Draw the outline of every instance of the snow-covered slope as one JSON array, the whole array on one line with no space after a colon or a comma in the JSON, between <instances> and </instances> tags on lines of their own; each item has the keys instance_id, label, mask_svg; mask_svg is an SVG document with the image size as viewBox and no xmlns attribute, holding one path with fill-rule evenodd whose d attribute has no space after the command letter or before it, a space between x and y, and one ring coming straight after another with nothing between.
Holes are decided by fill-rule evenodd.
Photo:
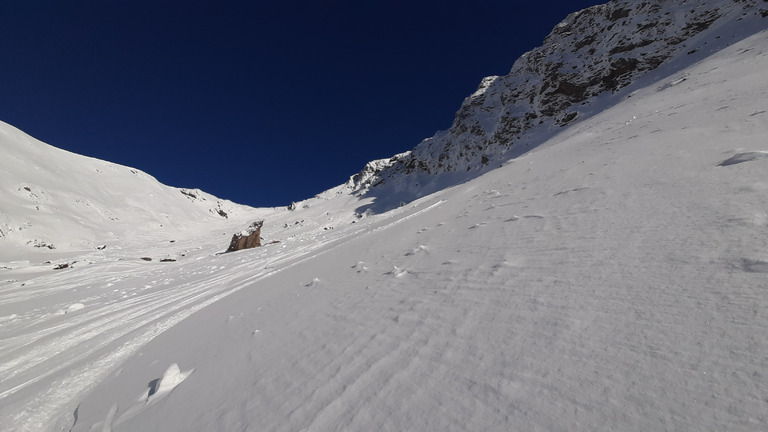
<instances>
[{"instance_id":1,"label":"snow-covered slope","mask_svg":"<svg viewBox=\"0 0 768 432\"><path fill-rule=\"evenodd\" d=\"M342 191L345 186L287 209L256 209L264 224L265 247L220 255L234 229L188 231L174 243L156 241L151 232L138 239L155 256L187 250L175 263L124 259L129 251L106 248L87 266L30 273L20 269L3 271L0 283L0 430L16 431L307 430L532 431L767 430L768 331L768 207L768 74L768 32L764 31L644 87L602 112L562 129L532 151L478 177L384 213L358 218L354 211L372 204L372 196L360 200Z\"/></svg>"},{"instance_id":2,"label":"snow-covered slope","mask_svg":"<svg viewBox=\"0 0 768 432\"><path fill-rule=\"evenodd\" d=\"M70 153L41 142L0 121L0 147L3 157L0 170L0 261L5 267L23 265L24 262L40 260L45 257L57 257L102 247L124 247L137 239L145 240L149 236L154 236L157 242L168 241L191 231L210 229L217 226L226 226L229 218L242 219L253 210L193 189L179 189L163 185L147 174L135 169Z\"/></svg>"},{"instance_id":3,"label":"snow-covered slope","mask_svg":"<svg viewBox=\"0 0 768 432\"><path fill-rule=\"evenodd\" d=\"M374 210L381 211L479 175L497 167L499 163L524 153L558 132L562 127L587 118L622 100L633 91L658 80L768 26L768 4L761 0L714 0L700 1L678 0L656 1L614 1L573 13L556 26L540 47L534 49L517 60L507 76L491 76L483 79L476 91L464 100L450 128L425 140L408 154L399 155L361 186L360 190L380 199Z\"/></svg>"}]
</instances>

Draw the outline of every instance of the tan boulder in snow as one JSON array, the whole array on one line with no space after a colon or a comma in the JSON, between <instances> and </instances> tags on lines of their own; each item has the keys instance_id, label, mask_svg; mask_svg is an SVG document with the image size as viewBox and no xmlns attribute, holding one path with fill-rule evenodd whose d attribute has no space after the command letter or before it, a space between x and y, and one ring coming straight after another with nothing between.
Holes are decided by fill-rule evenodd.
<instances>
[{"instance_id":1,"label":"tan boulder in snow","mask_svg":"<svg viewBox=\"0 0 768 432\"><path fill-rule=\"evenodd\" d=\"M258 221L254 222L245 230L238 233L234 234L231 241L227 252L231 252L261 246L261 241L260 232L264 222L262 219Z\"/></svg>"}]
</instances>

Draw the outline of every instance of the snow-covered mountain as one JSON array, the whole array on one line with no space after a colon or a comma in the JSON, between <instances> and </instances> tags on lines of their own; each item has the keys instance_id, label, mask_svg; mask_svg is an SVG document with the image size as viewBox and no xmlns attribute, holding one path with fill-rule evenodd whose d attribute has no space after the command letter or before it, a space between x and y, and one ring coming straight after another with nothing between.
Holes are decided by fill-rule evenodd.
<instances>
[{"instance_id":1,"label":"snow-covered mountain","mask_svg":"<svg viewBox=\"0 0 768 432\"><path fill-rule=\"evenodd\" d=\"M507 76L486 76L475 92L464 100L450 128L424 140L410 152L393 157L386 166L379 166L374 175L363 176L355 187L361 192L380 197L380 202L376 209L380 211L474 177L497 167L499 163L524 153L558 132L562 127L587 118L622 100L634 90L659 80L765 27L768 20L768 3L758 0L714 0L700 1L676 0L658 1L614 1L573 13L556 26L540 47L533 49L516 61Z\"/></svg>"},{"instance_id":2,"label":"snow-covered mountain","mask_svg":"<svg viewBox=\"0 0 768 432\"><path fill-rule=\"evenodd\" d=\"M139 170L71 153L43 143L0 121L0 146L3 156L0 168L0 261L16 259L27 260L46 256L47 251L58 249L56 254L86 251L105 246L121 246L138 238L144 239L149 235L167 241L191 231L226 225L226 220L230 218L241 219L249 213L249 208L213 196L196 189L179 189L162 185L149 175Z\"/></svg>"},{"instance_id":3,"label":"snow-covered mountain","mask_svg":"<svg viewBox=\"0 0 768 432\"><path fill-rule=\"evenodd\" d=\"M530 152L518 140L496 153L476 151L477 160L409 170L406 161L423 156L426 164L455 160L473 135L426 151L443 133L409 154L371 163L348 183L286 208L249 210L199 192L165 187L141 172L56 150L2 124L2 147L12 158L1 159L0 208L5 215L0 262L0 431L308 430L533 431L768 430L765 390L768 386L768 299L765 295L768 271L768 31L760 3L668 0L660 2L613 3L570 16L565 23L623 21L645 21L637 12L618 12L623 4L674 19L674 29L696 17L710 16L709 27L680 42L666 62L627 81L618 74L616 90L587 87L586 104L570 103L578 117L568 121L555 113L520 135L531 140ZM494 131L511 76L491 80L463 105L465 125L477 119L486 137ZM256 218L264 220L264 247L221 255L232 235ZM589 37L559 25L551 38ZM437 191L400 206L398 201L417 197L416 185ZM663 43L641 58L663 53ZM55 262L78 263L53 271ZM34 238L55 246L34 247ZM72 232L49 228L60 223ZM365 211L390 207L384 214ZM490 140L488 149L505 144Z\"/></svg>"}]
</instances>

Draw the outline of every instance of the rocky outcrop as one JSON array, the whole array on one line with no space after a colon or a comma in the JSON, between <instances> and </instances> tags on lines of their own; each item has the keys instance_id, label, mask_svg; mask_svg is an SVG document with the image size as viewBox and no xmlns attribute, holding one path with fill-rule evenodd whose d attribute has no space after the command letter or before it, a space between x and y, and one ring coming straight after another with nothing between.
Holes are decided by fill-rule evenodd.
<instances>
[{"instance_id":1,"label":"rocky outcrop","mask_svg":"<svg viewBox=\"0 0 768 432\"><path fill-rule=\"evenodd\" d=\"M254 222L245 230L233 235L229 246L226 252L230 252L257 247L261 246L261 239L260 234L264 221L260 220Z\"/></svg>"},{"instance_id":2,"label":"rocky outcrop","mask_svg":"<svg viewBox=\"0 0 768 432\"><path fill-rule=\"evenodd\" d=\"M225 218L225 219L229 217L229 213L225 209L225 207L231 209L231 203L225 200L220 200L213 196L205 193L199 189L190 189L183 188L179 189L180 193L193 202L207 202L213 205L213 203L210 203L211 199L215 199L215 207L208 207L209 212Z\"/></svg>"},{"instance_id":3,"label":"rocky outcrop","mask_svg":"<svg viewBox=\"0 0 768 432\"><path fill-rule=\"evenodd\" d=\"M368 191L371 187L376 185L382 172L389 168L406 159L410 156L410 152L406 152L394 156L390 158L386 158L372 161L367 163L361 171L351 177L344 186L353 193L361 195Z\"/></svg>"},{"instance_id":4,"label":"rocky outcrop","mask_svg":"<svg viewBox=\"0 0 768 432\"><path fill-rule=\"evenodd\" d=\"M450 128L420 143L414 150L379 165L367 167L355 179L355 189L375 194L376 186L389 185L390 193L423 189L409 199L432 192L429 188L445 187L446 183L429 178L445 174L459 180L473 173L480 173L530 149L564 126L598 112L616 94L648 72L675 58L683 58L701 49L712 50L721 30L738 21L760 22L768 27L768 20L761 19L766 3L762 0L660 0L628 1L624 0L599 5L571 14L548 35L541 46L521 56L506 76L491 76L483 79L476 92L464 100Z\"/></svg>"}]
</instances>

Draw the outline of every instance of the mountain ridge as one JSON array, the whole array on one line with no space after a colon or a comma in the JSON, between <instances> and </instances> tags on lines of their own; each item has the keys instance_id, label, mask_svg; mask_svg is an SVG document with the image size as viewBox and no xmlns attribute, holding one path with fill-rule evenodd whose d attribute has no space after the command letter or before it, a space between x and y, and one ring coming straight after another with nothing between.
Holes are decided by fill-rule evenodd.
<instances>
[{"instance_id":1,"label":"mountain ridge","mask_svg":"<svg viewBox=\"0 0 768 432\"><path fill-rule=\"evenodd\" d=\"M379 204L360 208L380 212L443 188L475 177L535 147L565 126L589 117L629 96L632 85L654 71L668 75L768 26L768 5L754 0L711 0L706 2L674 1L614 1L572 13L556 26L540 46L522 55L505 76L490 76L483 79L475 92L463 101L450 128L422 141L413 150L370 164L350 180L348 189L359 195L379 197ZM659 79L659 73L649 81Z\"/></svg>"},{"instance_id":2,"label":"mountain ridge","mask_svg":"<svg viewBox=\"0 0 768 432\"><path fill-rule=\"evenodd\" d=\"M7 124L0 122L0 145L3 149L5 159L0 175L0 240L6 244L0 251L0 258L43 255L56 248L57 252L92 250L99 245L121 243L134 237L140 232L171 238L197 226L225 224L230 217L237 219L252 212L249 207L218 198L197 189L177 188L163 185L150 175L137 169L69 152L42 142Z\"/></svg>"}]
</instances>

